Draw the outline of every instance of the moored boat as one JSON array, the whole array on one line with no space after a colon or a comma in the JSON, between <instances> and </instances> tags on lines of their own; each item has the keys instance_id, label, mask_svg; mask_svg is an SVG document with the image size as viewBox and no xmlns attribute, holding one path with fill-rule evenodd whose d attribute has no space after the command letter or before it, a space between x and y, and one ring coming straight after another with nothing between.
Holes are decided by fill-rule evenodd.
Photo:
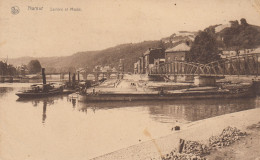
<instances>
[{"instance_id":1,"label":"moored boat","mask_svg":"<svg viewBox=\"0 0 260 160\"><path fill-rule=\"evenodd\" d=\"M63 92L63 85L56 84L54 83L50 83L48 84L46 83L45 68L42 68L42 73L43 83L41 84L37 84L31 85L30 89L22 91L19 91L15 94L21 98L33 98L44 97L51 96L64 93Z\"/></svg>"},{"instance_id":2,"label":"moored boat","mask_svg":"<svg viewBox=\"0 0 260 160\"><path fill-rule=\"evenodd\" d=\"M55 86L54 82L49 84L37 84L31 85L31 88L27 90L21 91L19 91L15 94L21 98L33 98L42 97L51 96L64 93L63 92L63 86L59 85L60 86Z\"/></svg>"},{"instance_id":3,"label":"moored boat","mask_svg":"<svg viewBox=\"0 0 260 160\"><path fill-rule=\"evenodd\" d=\"M200 87L189 89L176 90L168 91L164 91L162 90L158 92L158 91L143 92L137 91L123 92L125 91L115 92L96 92L84 94L80 96L79 97L79 101L128 101L149 100L170 100L191 99L207 99L216 98L220 99L225 98L236 98L253 97L255 96L255 92L253 90L253 86L251 85L247 87L243 87L232 89L221 88L211 87L213 88L205 87Z\"/></svg>"}]
</instances>

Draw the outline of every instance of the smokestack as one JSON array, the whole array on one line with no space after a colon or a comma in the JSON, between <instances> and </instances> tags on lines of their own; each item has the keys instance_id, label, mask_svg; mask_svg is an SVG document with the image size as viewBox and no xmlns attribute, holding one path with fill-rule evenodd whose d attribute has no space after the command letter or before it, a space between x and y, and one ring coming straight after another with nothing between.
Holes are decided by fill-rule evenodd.
<instances>
[{"instance_id":1,"label":"smokestack","mask_svg":"<svg viewBox=\"0 0 260 160\"><path fill-rule=\"evenodd\" d=\"M72 86L74 89L75 85L76 77L75 73L73 73L72 80Z\"/></svg>"},{"instance_id":2,"label":"smokestack","mask_svg":"<svg viewBox=\"0 0 260 160\"><path fill-rule=\"evenodd\" d=\"M71 85L71 73L69 71L69 85Z\"/></svg>"},{"instance_id":3,"label":"smokestack","mask_svg":"<svg viewBox=\"0 0 260 160\"><path fill-rule=\"evenodd\" d=\"M46 84L46 77L45 72L45 68L42 68L42 74L43 84Z\"/></svg>"}]
</instances>

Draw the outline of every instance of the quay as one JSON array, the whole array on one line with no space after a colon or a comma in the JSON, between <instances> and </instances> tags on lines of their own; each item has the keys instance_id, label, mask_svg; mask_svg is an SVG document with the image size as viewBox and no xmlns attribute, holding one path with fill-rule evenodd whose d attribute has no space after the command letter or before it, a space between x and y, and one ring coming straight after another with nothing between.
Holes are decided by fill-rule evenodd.
<instances>
[{"instance_id":1,"label":"quay","mask_svg":"<svg viewBox=\"0 0 260 160\"><path fill-rule=\"evenodd\" d=\"M170 153L173 149L178 147L179 141L181 139L191 140L194 141L198 141L202 143L206 143L211 136L219 135L223 129L229 126L238 128L242 131L245 131L250 134L251 132L247 127L251 125L256 124L260 121L260 108L253 109L234 113L219 116L207 119L196 121L179 127L182 129L179 131L173 131L172 134L161 137L153 137L153 135L149 135L151 140L143 142L140 142L132 146L129 146L110 153L107 153L101 156L91 159L94 160L112 160L116 159L125 160L141 160L145 159L160 160L161 156L165 156L165 155ZM259 152L249 155L249 157L245 157L245 155L241 155L240 159L254 159L260 156ZM150 131L144 131L144 134L148 132ZM258 141L258 139L252 139L254 140Z\"/></svg>"}]
</instances>

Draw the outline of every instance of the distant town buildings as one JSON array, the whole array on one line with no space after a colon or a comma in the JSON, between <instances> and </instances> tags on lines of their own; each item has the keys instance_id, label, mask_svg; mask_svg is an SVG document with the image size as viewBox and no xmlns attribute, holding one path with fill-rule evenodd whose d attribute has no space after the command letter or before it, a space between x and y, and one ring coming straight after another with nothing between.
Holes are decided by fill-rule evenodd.
<instances>
[{"instance_id":1,"label":"distant town buildings","mask_svg":"<svg viewBox=\"0 0 260 160\"><path fill-rule=\"evenodd\" d=\"M221 54L221 58L229 58L235 56L243 55L248 54L259 53L260 51L260 46L259 48L251 49L236 50L232 49L226 50L222 50Z\"/></svg>"},{"instance_id":2,"label":"distant town buildings","mask_svg":"<svg viewBox=\"0 0 260 160\"><path fill-rule=\"evenodd\" d=\"M194 41L194 40L196 36L197 32L181 31L177 32L179 33L175 33L168 37L164 38L161 39L163 43L174 43L182 41L182 42L189 41Z\"/></svg>"},{"instance_id":3,"label":"distant town buildings","mask_svg":"<svg viewBox=\"0 0 260 160\"><path fill-rule=\"evenodd\" d=\"M93 70L93 72L117 72L116 68L114 67L112 68L111 66L107 65L106 66L96 65Z\"/></svg>"},{"instance_id":4,"label":"distant town buildings","mask_svg":"<svg viewBox=\"0 0 260 160\"><path fill-rule=\"evenodd\" d=\"M185 61L185 58L188 53L189 53L190 49L189 43L185 43L182 43L174 47L170 48L166 50L161 48L151 48L144 53L138 60L135 64L134 62L134 73L137 74L148 74L151 69L152 68L161 64L170 62L175 61Z\"/></svg>"},{"instance_id":5,"label":"distant town buildings","mask_svg":"<svg viewBox=\"0 0 260 160\"><path fill-rule=\"evenodd\" d=\"M165 49L167 50L160 48L151 48L144 53L143 54L134 65L134 74L149 74L149 73L154 66L158 66L165 63L169 63L179 61L177 62L182 62L186 61L187 56L190 52L191 47L189 42L183 42L171 48ZM221 58L227 58L235 56L243 55L247 54L260 53L260 47L258 48L253 49L233 50L235 49L224 50L219 48Z\"/></svg>"},{"instance_id":6,"label":"distant town buildings","mask_svg":"<svg viewBox=\"0 0 260 160\"><path fill-rule=\"evenodd\" d=\"M150 68L152 68L155 64L156 63L162 59L165 59L165 50L161 48L149 48L140 58L139 56L139 60L134 64L134 73L137 74L142 74L149 73Z\"/></svg>"},{"instance_id":7,"label":"distant town buildings","mask_svg":"<svg viewBox=\"0 0 260 160\"><path fill-rule=\"evenodd\" d=\"M16 67L17 72L22 75L26 75L29 74L29 71L27 67L25 66L27 65L20 65Z\"/></svg>"}]
</instances>

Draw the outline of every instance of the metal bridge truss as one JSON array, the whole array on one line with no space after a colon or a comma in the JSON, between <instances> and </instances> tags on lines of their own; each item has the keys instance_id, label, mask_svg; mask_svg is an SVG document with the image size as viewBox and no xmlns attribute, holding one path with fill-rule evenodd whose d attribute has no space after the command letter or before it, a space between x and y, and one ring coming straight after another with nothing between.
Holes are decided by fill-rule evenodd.
<instances>
[{"instance_id":1,"label":"metal bridge truss","mask_svg":"<svg viewBox=\"0 0 260 160\"><path fill-rule=\"evenodd\" d=\"M235 56L223 59L206 64L192 63L180 61L174 61L170 63L165 63L152 67L149 72L149 75L191 75L210 76L214 76L235 75L251 75L258 76L260 72L260 53L256 53L252 54L248 54L237 56Z\"/></svg>"}]
</instances>

